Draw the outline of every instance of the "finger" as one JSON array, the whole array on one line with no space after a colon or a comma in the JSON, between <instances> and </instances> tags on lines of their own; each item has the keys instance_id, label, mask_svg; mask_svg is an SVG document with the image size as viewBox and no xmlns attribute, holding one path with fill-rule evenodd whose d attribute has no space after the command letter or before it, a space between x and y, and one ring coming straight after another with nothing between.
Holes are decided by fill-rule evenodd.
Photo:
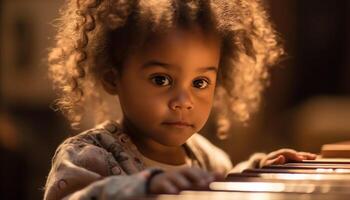
<instances>
[{"instance_id":1,"label":"finger","mask_svg":"<svg viewBox=\"0 0 350 200\"><path fill-rule=\"evenodd\" d=\"M298 152L295 152L297 151L286 149L288 150L282 151L281 150L280 155L283 155L285 157L286 161L291 161L289 160L296 161L302 161L304 158L305 160L304 156L298 154Z\"/></svg>"},{"instance_id":2,"label":"finger","mask_svg":"<svg viewBox=\"0 0 350 200\"><path fill-rule=\"evenodd\" d=\"M266 166L272 165L283 164L286 162L286 158L282 155L279 155L277 158L269 160L266 160L264 164L263 163L263 167Z\"/></svg>"},{"instance_id":3,"label":"finger","mask_svg":"<svg viewBox=\"0 0 350 200\"><path fill-rule=\"evenodd\" d=\"M191 187L192 183L181 174L176 173L176 174L171 175L169 178L170 181L175 185L176 185L177 188L181 190L186 189L192 188Z\"/></svg>"},{"instance_id":4,"label":"finger","mask_svg":"<svg viewBox=\"0 0 350 200\"><path fill-rule=\"evenodd\" d=\"M306 152L298 152L298 154L302 156L306 159L308 160L312 160L316 159L317 155L312 153Z\"/></svg>"},{"instance_id":5,"label":"finger","mask_svg":"<svg viewBox=\"0 0 350 200\"><path fill-rule=\"evenodd\" d=\"M209 184L209 180L214 178L212 176L212 175L198 168L189 168L188 170L184 170L183 173L191 182L196 184L200 186L205 186Z\"/></svg>"},{"instance_id":6,"label":"finger","mask_svg":"<svg viewBox=\"0 0 350 200\"><path fill-rule=\"evenodd\" d=\"M214 178L213 182L214 181L224 181L225 179L225 175L223 173L215 172L212 174Z\"/></svg>"},{"instance_id":7,"label":"finger","mask_svg":"<svg viewBox=\"0 0 350 200\"><path fill-rule=\"evenodd\" d=\"M282 155L287 154L294 154L298 153L296 151L292 149L288 149L284 148L285 149L280 149L272 152L267 155L266 159L268 159L268 160L277 158L278 156L282 154Z\"/></svg>"},{"instance_id":8,"label":"finger","mask_svg":"<svg viewBox=\"0 0 350 200\"><path fill-rule=\"evenodd\" d=\"M169 181L168 180L164 180L164 181L161 185L159 189L159 192L157 193L164 194L175 194L179 193L179 189Z\"/></svg>"}]
</instances>

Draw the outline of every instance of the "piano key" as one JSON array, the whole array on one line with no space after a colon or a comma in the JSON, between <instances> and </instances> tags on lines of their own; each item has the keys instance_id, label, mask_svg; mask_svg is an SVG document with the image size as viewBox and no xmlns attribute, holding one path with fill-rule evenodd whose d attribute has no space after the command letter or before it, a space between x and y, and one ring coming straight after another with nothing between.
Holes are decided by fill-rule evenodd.
<instances>
[{"instance_id":1,"label":"piano key","mask_svg":"<svg viewBox=\"0 0 350 200\"><path fill-rule=\"evenodd\" d=\"M326 181L338 181L349 182L350 180L350 175L346 174L300 174L280 173L232 173L227 176L226 181L245 180L255 180L266 179L279 181L282 180L296 180L294 181L305 180Z\"/></svg>"},{"instance_id":2,"label":"piano key","mask_svg":"<svg viewBox=\"0 0 350 200\"><path fill-rule=\"evenodd\" d=\"M350 194L349 188L350 184L332 184L325 182L322 183L318 182L297 182L292 182L214 182L210 184L210 189L216 191L220 191L243 192L274 192L295 193L339 193Z\"/></svg>"},{"instance_id":3,"label":"piano key","mask_svg":"<svg viewBox=\"0 0 350 200\"><path fill-rule=\"evenodd\" d=\"M243 173L282 173L301 174L343 174L349 174L350 176L350 169L338 169L326 168L308 169L276 169L263 168L259 169L248 169L243 171Z\"/></svg>"},{"instance_id":4,"label":"piano key","mask_svg":"<svg viewBox=\"0 0 350 200\"><path fill-rule=\"evenodd\" d=\"M350 164L350 159L343 159L327 158L328 159L323 158L322 159L312 160L304 160L300 163L305 163L318 164L324 164L322 163L328 164L326 163L331 164ZM301 162L297 162L299 163Z\"/></svg>"},{"instance_id":5,"label":"piano key","mask_svg":"<svg viewBox=\"0 0 350 200\"><path fill-rule=\"evenodd\" d=\"M313 164L295 163L287 163L283 165L274 165L263 167L263 169L323 169L346 169L350 170L350 165L346 165L342 164L343 165L333 164Z\"/></svg>"},{"instance_id":6,"label":"piano key","mask_svg":"<svg viewBox=\"0 0 350 200\"><path fill-rule=\"evenodd\" d=\"M128 198L128 200L192 200L196 199L205 200L255 200L259 199L264 200L296 200L294 199L303 200L309 200L313 199L322 200L348 200L349 198L348 194L311 194L289 193L274 193L254 192L250 193L246 192L234 192L212 191L184 191L177 195L157 195L142 197L136 197Z\"/></svg>"}]
</instances>

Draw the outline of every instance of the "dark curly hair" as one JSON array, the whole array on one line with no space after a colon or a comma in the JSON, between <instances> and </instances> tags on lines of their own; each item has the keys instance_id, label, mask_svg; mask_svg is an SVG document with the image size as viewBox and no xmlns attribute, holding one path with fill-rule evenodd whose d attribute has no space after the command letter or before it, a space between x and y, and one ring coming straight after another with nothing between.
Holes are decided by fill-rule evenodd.
<instances>
[{"instance_id":1,"label":"dark curly hair","mask_svg":"<svg viewBox=\"0 0 350 200\"><path fill-rule=\"evenodd\" d=\"M77 127L87 114L92 113L96 124L108 117L108 104L105 100L105 94L101 85L101 73L105 67L120 67L129 51L146 41L149 36L156 33L161 33L178 26L187 27L197 24L205 31L215 31L222 37L222 54L220 60L219 72L214 104L214 108L219 109L218 124L226 121L231 110L239 121L247 121L259 105L262 91L268 83L269 68L277 62L280 57L284 53L278 37L269 20L262 2L258 0L66 0L64 6L60 11L60 17L57 21L58 32L56 36L56 44L49 54L49 73L55 87L59 92L59 98L56 103L58 109L62 111L72 123L72 127Z\"/></svg>"}]
</instances>

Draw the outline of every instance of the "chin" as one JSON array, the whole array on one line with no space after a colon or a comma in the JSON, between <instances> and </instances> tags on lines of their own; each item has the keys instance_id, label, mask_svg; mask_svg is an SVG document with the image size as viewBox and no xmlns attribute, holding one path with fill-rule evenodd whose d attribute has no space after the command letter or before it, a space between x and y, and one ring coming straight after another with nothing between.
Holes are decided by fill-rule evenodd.
<instances>
[{"instance_id":1,"label":"chin","mask_svg":"<svg viewBox=\"0 0 350 200\"><path fill-rule=\"evenodd\" d=\"M188 135L190 136L178 136L163 138L165 137L155 139L159 142L159 143L164 145L167 146L171 147L180 146L184 144L187 140L187 139L193 135L193 134Z\"/></svg>"}]
</instances>

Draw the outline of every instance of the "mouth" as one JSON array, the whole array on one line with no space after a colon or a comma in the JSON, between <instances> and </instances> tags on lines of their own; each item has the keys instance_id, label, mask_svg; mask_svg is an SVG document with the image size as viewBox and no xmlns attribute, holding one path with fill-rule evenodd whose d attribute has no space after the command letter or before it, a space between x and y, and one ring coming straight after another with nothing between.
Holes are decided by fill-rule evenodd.
<instances>
[{"instance_id":1,"label":"mouth","mask_svg":"<svg viewBox=\"0 0 350 200\"><path fill-rule=\"evenodd\" d=\"M174 121L170 122L163 122L162 124L169 126L171 126L181 128L192 128L194 127L193 124L187 123L189 122L179 121Z\"/></svg>"}]
</instances>

